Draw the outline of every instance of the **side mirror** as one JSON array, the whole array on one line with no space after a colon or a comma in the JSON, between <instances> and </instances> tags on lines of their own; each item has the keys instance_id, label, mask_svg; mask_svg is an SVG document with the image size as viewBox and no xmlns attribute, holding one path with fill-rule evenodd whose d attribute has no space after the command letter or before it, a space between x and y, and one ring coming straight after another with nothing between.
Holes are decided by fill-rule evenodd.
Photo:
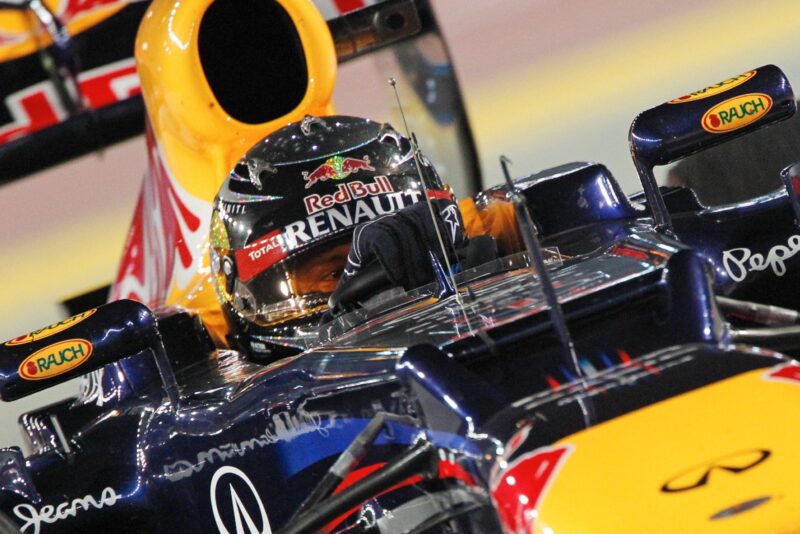
<instances>
[{"instance_id":1,"label":"side mirror","mask_svg":"<svg viewBox=\"0 0 800 534\"><path fill-rule=\"evenodd\" d=\"M0 345L0 400L13 401L64 382L77 376L83 375L124 358L148 351L153 353L170 399L176 399L176 387L157 326L155 317L147 306L131 300L120 300L87 311L8 341Z\"/></svg>"},{"instance_id":2,"label":"side mirror","mask_svg":"<svg viewBox=\"0 0 800 534\"><path fill-rule=\"evenodd\" d=\"M796 112L796 103L792 89L784 73L775 65L766 65L670 101L640 113L632 123L629 135L630 150L639 175L656 228L663 231L671 231L671 221L653 173L653 168L658 165L664 165L790 117Z\"/></svg>"}]
</instances>

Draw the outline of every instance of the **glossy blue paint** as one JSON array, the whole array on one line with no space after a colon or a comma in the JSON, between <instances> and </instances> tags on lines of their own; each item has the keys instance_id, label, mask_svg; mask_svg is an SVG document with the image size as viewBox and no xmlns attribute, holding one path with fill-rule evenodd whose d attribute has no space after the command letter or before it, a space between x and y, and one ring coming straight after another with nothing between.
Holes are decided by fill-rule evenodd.
<instances>
[{"instance_id":1,"label":"glossy blue paint","mask_svg":"<svg viewBox=\"0 0 800 534\"><path fill-rule=\"evenodd\" d=\"M797 107L792 89L784 73L773 65L767 65L719 84L671 101L640 113L634 120L629 131L629 142L635 166L640 177L649 208L656 228L669 233L672 229L670 216L659 190L653 171L654 166L663 165L740 136L775 122L789 118L796 112ZM727 125L720 121L718 112L723 105L732 115L753 116L737 123L731 120ZM740 102L725 103L737 97L747 97L758 102L759 110L752 103L750 109Z\"/></svg>"},{"instance_id":2,"label":"glossy blue paint","mask_svg":"<svg viewBox=\"0 0 800 534\"><path fill-rule=\"evenodd\" d=\"M41 330L9 341L0 346L0 396L4 400L15 400L117 361L122 357L135 355L142 352L153 354L158 363L157 368L163 369L165 389L174 388L174 378L164 357L164 351L154 315L145 305L129 300L122 300L85 312L76 318L71 318ZM57 344L77 339L84 341L83 349L86 353L85 360L76 367L69 368L69 362L59 364L68 369L46 378L38 377L45 372L33 362L25 362L29 357ZM24 362L33 371L26 377L19 375ZM56 354L50 366L56 368L61 361Z\"/></svg>"},{"instance_id":3,"label":"glossy blue paint","mask_svg":"<svg viewBox=\"0 0 800 534\"><path fill-rule=\"evenodd\" d=\"M524 195L536 224L545 235L554 235L581 226L617 220L633 219L639 215L623 193L619 185L606 167L598 163L576 162L549 169L515 180L518 189ZM476 195L476 202L480 204L482 198L489 196L505 195L505 186L498 186Z\"/></svg>"},{"instance_id":4,"label":"glossy blue paint","mask_svg":"<svg viewBox=\"0 0 800 534\"><path fill-rule=\"evenodd\" d=\"M509 402L503 394L440 350L430 345L418 345L407 349L396 365L397 374L402 384L409 389L412 397L417 399L420 414L424 421L426 428L446 429L453 434L468 436L473 433L475 428L481 426L493 415Z\"/></svg>"},{"instance_id":5,"label":"glossy blue paint","mask_svg":"<svg viewBox=\"0 0 800 534\"><path fill-rule=\"evenodd\" d=\"M538 283L525 268L487 275L469 283L473 295L462 310L452 297L416 305L415 312L389 311L301 355L265 367L245 361L235 352L222 352L209 359L196 331L172 326L187 323L180 315L159 317L160 331L180 394L176 402L168 402L150 351L143 351L103 368L81 400L32 413L25 421L36 447L23 468L40 497L29 497L18 510L24 514L90 496L100 504L47 524L58 530L96 528L124 515L131 530L174 530L204 533L221 525L232 531L236 520L229 493L233 487L252 520L260 527L260 500L272 529L280 528L341 452L380 410L419 419L420 428L392 424L361 466L384 462L422 434L438 446L463 478L448 475L440 482L420 482L379 500L386 509L437 487L464 487L484 482L499 450L495 433L486 433L490 420L514 400L551 391L551 379L563 384L574 378L563 367ZM564 253L576 255L550 273L586 370L626 365L618 350L634 360L670 343L718 342L719 324L712 310L711 289L701 259L684 245L637 222L615 219L603 224L585 225L551 239ZM139 331L136 322L102 314L107 323L92 326L99 331L121 330L129 336ZM3 509L24 524L14 507L21 502L5 499ZM428 344L408 351L409 339ZM59 438L51 417L57 420L64 439ZM513 431L510 427L496 433L500 437Z\"/></svg>"},{"instance_id":6,"label":"glossy blue paint","mask_svg":"<svg viewBox=\"0 0 800 534\"><path fill-rule=\"evenodd\" d=\"M773 65L766 65L752 70L756 73L739 85L732 83L725 90L700 98L676 99L640 113L632 123L630 134L632 155L650 165L664 165L697 152L746 134L775 122L789 118L797 109L791 85L782 70ZM713 133L703 127L702 120L705 114L722 103L735 97L752 94L765 94L771 98L771 107L757 120L744 127Z\"/></svg>"},{"instance_id":7,"label":"glossy blue paint","mask_svg":"<svg viewBox=\"0 0 800 534\"><path fill-rule=\"evenodd\" d=\"M451 472L438 481L421 481L369 502L375 510L389 510L421 495L456 487L471 493L491 517L493 504L481 498L511 436L534 421L536 426L521 451L551 443L581 429L745 370L777 364L782 359L714 348L729 340L713 299L713 287L726 287L718 272L724 248L755 242L758 230L785 239L775 228L756 223L775 219L781 229L793 227L793 213L783 193L735 207L697 210L691 202L673 203L677 238L655 231L624 196L604 166L577 163L521 180L547 247L557 247L566 260L549 272L574 340L585 382L564 366L537 278L526 268L490 271L466 283L463 308L453 296L437 297L436 290L350 323L303 354L265 366L246 361L239 353L210 349L206 333L185 312L154 316L138 305L113 314L103 308L62 335L94 335L110 362L93 374L80 398L29 413L22 422L32 442L32 453L23 460L10 452L0 508L31 531L36 517L43 531L113 530L206 532L224 528L232 532L244 512L259 530L268 522L273 531L284 524L340 454L379 411L404 415L419 421L419 427L391 423L352 477L365 476L359 469L383 463L422 436L436 444ZM97 503L58 518L44 513L89 497ZM755 278L730 286L732 292L765 286ZM163 385L174 377L176 398L170 400ZM160 349L169 370L160 370L153 355ZM675 361L663 374L642 371ZM231 507L233 491L242 502L241 510Z\"/></svg>"}]
</instances>

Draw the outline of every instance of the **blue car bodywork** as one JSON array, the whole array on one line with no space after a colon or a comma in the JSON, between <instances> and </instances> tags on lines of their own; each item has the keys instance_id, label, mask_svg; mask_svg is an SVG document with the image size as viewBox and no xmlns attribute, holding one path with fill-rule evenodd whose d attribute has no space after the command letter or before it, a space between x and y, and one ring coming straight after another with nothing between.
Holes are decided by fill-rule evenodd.
<instances>
[{"instance_id":1,"label":"blue car bodywork","mask_svg":"<svg viewBox=\"0 0 800 534\"><path fill-rule=\"evenodd\" d=\"M748 371L781 365L790 360L780 354L732 345L733 335L714 298L718 294L798 308L797 279L795 196L784 190L738 205L706 209L688 191L660 191L649 180L653 167L712 144L690 120L728 94L676 111L650 110L633 125L656 124L648 139L684 140L635 149L647 199L627 199L605 166L591 163L570 164L517 180L546 248L558 251L549 271L573 338L579 363L566 360L551 323L539 279L521 254L460 275L460 298L438 298L436 285L398 296L374 309L348 314L327 325L305 353L266 365L252 363L236 352L216 349L198 318L181 310L152 311L134 301L119 301L0 346L0 397L12 401L93 369L80 396L24 415L21 422L31 445L31 455L9 447L1 452L0 508L26 532L69 531L295 532L331 528L380 531L494 532L506 527L492 497L494 473L502 463L609 420ZM315 511L334 511L315 522L294 514L371 421L387 417L373 445L342 472L339 495L368 481L400 455L429 446L428 463L396 484L373 491L355 505L330 506L331 490ZM27 363L54 345L80 342L92 348L84 363L52 378L25 377ZM771 94L776 121L792 113L777 104L795 101L789 85L775 67L765 67L767 76L757 76L736 87L737 94ZM764 264L741 259L741 248L763 256ZM536 420L535 429L510 448L520 429ZM769 251L784 243L789 248L770 261Z\"/></svg>"}]
</instances>

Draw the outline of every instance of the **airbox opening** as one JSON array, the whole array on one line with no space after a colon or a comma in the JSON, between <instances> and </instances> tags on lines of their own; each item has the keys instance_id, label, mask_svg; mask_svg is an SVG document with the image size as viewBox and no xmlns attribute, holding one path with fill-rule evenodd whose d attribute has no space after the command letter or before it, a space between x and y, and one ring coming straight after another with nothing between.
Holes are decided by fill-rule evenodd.
<instances>
[{"instance_id":1,"label":"airbox opening","mask_svg":"<svg viewBox=\"0 0 800 534\"><path fill-rule=\"evenodd\" d=\"M198 49L202 67L211 90L224 111L238 121L250 124L264 123L286 115L298 106L307 92L308 78L306 59L298 33L289 15L279 3L273 0L217 0L210 5L203 17L198 34Z\"/></svg>"}]
</instances>

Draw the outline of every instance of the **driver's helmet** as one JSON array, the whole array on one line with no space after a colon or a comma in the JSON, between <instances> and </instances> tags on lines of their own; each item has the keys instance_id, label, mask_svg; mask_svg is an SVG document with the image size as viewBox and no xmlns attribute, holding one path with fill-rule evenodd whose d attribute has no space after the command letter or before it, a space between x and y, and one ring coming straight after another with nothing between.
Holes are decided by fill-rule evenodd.
<instances>
[{"instance_id":1,"label":"driver's helmet","mask_svg":"<svg viewBox=\"0 0 800 534\"><path fill-rule=\"evenodd\" d=\"M338 281L350 249L352 232L356 226L424 200L423 177L429 194L438 198L450 198L434 169L425 158L419 158L420 177L410 141L388 125L361 118L342 116L310 117L276 131L255 145L227 176L215 200L211 223L211 263L215 288L229 323L231 344L256 358L269 360L298 353L306 348L316 333L316 326Z\"/></svg>"}]
</instances>

